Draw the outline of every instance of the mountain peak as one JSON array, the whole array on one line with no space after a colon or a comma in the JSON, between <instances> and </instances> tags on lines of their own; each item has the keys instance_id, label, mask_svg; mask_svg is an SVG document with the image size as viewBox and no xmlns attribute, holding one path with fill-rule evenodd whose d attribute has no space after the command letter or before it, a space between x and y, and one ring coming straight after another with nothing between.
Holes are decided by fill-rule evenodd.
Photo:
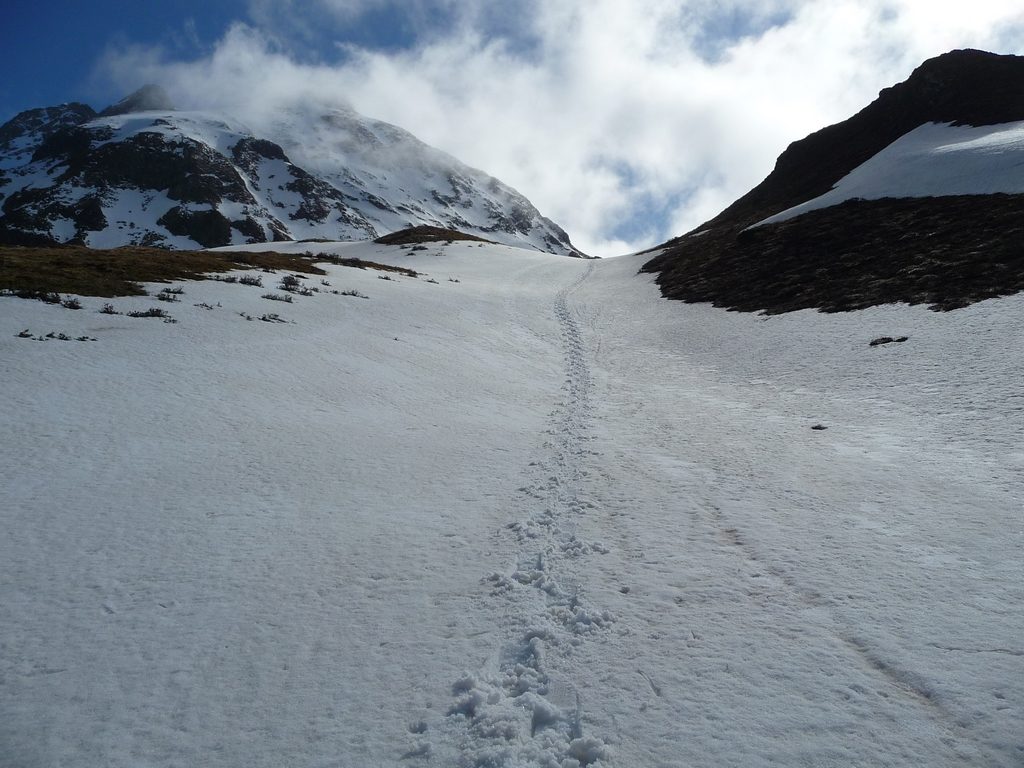
<instances>
[{"instance_id":1,"label":"mountain peak","mask_svg":"<svg viewBox=\"0 0 1024 768\"><path fill-rule=\"evenodd\" d=\"M1011 122L1024 119L1024 57L998 54L972 49L960 49L926 60L904 82L882 91L876 104L903 114L918 125L924 122L950 122L955 124L979 126Z\"/></svg>"},{"instance_id":2,"label":"mountain peak","mask_svg":"<svg viewBox=\"0 0 1024 768\"><path fill-rule=\"evenodd\" d=\"M842 177L906 133L928 122L981 126L1024 120L1024 57L997 54L971 49L951 51L925 61L904 81L881 91L877 99L847 120L821 129L790 145L780 156L772 173L759 185L735 202L708 224L722 220L741 221L746 226L826 192Z\"/></svg>"},{"instance_id":3,"label":"mountain peak","mask_svg":"<svg viewBox=\"0 0 1024 768\"><path fill-rule=\"evenodd\" d=\"M106 117L142 111L155 110L162 110L173 111L175 107L168 94L161 86L153 84L147 84L99 113L101 117Z\"/></svg>"},{"instance_id":4,"label":"mountain peak","mask_svg":"<svg viewBox=\"0 0 1024 768\"><path fill-rule=\"evenodd\" d=\"M516 190L426 144L404 130L341 107L322 112L319 103L300 102L278 112L260 136L235 123L227 114L174 112L164 89L150 84L100 113L102 118L149 110L162 111L128 120L96 119L91 110L36 110L0 130L0 237L13 241L77 242L96 247L139 244L186 248L310 238L338 240L369 239L412 225L426 225L469 233L490 241L566 255L579 255L566 234Z\"/></svg>"}]
</instances>

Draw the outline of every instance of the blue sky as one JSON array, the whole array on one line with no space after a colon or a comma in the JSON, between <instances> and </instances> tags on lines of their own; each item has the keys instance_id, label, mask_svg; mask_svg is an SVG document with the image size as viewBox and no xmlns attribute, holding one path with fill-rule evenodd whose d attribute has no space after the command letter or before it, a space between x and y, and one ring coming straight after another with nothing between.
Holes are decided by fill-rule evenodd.
<instances>
[{"instance_id":1,"label":"blue sky","mask_svg":"<svg viewBox=\"0 0 1024 768\"><path fill-rule=\"evenodd\" d=\"M788 143L859 110L884 88L903 79L926 58L958 47L976 47L1003 53L1024 53L1024 11L1017 0L974 0L971 4L910 0L209 0L164 0L159 3L95 0L91 2L7 0L0 37L5 76L0 83L0 122L27 108L78 100L100 109L148 81L163 84L180 107L227 111L248 121L255 131L276 110L301 97L348 103L365 114L392 122L519 189L589 253L609 255L649 246L697 226L761 180Z\"/></svg>"},{"instance_id":2,"label":"blue sky","mask_svg":"<svg viewBox=\"0 0 1024 768\"><path fill-rule=\"evenodd\" d=\"M346 3L236 0L162 0L158 2L132 2L128 0L93 0L86 11L82 0L7 0L0 32L0 55L5 61L5 77L0 82L0 122L4 122L22 110L74 100L100 107L121 98L120 85L96 70L106 53L136 46L162 50L169 58L192 59L209 54L233 24L243 23L270 34L276 46L298 62L341 63L348 57L344 45L382 52L392 52L410 48L451 28L457 15L451 3L422 3L408 2L348 3L359 12L338 12Z\"/></svg>"},{"instance_id":3,"label":"blue sky","mask_svg":"<svg viewBox=\"0 0 1024 768\"><path fill-rule=\"evenodd\" d=\"M5 121L21 110L75 100L98 106L98 101L115 100L115 84L93 80L93 69L107 49L132 44L161 46L188 57L209 48L221 37L231 22L246 13L246 3L241 0L220 0L203 4L188 0L164 0L158 3L122 2L92 2L87 5L73 0L7 0L0 29L0 55L5 61L5 76L0 82L0 120Z\"/></svg>"}]
</instances>

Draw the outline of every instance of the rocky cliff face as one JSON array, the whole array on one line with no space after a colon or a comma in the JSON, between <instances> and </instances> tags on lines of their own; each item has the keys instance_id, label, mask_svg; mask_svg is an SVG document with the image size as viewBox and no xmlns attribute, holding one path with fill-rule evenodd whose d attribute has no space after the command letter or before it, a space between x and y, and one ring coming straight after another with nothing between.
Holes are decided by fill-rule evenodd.
<instances>
[{"instance_id":1,"label":"rocky cliff face","mask_svg":"<svg viewBox=\"0 0 1024 768\"><path fill-rule=\"evenodd\" d=\"M848 120L819 131L795 143L780 156L772 173L759 185L695 231L661 245L643 270L656 273L665 297L708 302L735 309L776 312L810 308L838 311L897 301L922 302L945 309L1024 289L1024 249L1017 220L1024 207L1024 196L1014 193L849 200L776 223L753 226L769 217L822 195L892 144L926 122L980 127L1024 121L1024 58L964 49L926 61L904 82L882 91L876 101Z\"/></svg>"},{"instance_id":2,"label":"rocky cliff face","mask_svg":"<svg viewBox=\"0 0 1024 768\"><path fill-rule=\"evenodd\" d=\"M311 238L342 240L370 239L410 225L432 225L469 232L506 244L578 256L564 231L539 213L527 199L503 183L423 143L401 128L369 119L349 109L305 105L277 115L270 136L258 135L224 115L175 111L161 88L146 87L98 114L85 105L71 104L25 112L0 127L0 241L28 243L76 242L98 247L134 244L187 248Z\"/></svg>"}]
</instances>

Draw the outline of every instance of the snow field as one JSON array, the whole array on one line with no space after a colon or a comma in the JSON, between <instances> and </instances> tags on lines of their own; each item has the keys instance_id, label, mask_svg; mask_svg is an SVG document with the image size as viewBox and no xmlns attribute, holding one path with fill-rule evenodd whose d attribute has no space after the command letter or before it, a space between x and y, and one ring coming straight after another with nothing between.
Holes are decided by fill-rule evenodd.
<instances>
[{"instance_id":1,"label":"snow field","mask_svg":"<svg viewBox=\"0 0 1024 768\"><path fill-rule=\"evenodd\" d=\"M4 460L3 631L2 741L12 765L48 765L63 761L113 764L388 764L412 747L401 742L409 724L449 705L436 691L446 692L492 627L472 605L482 577L492 569L487 535L506 521L499 505L515 491L507 467L527 464L528 448L541 428L548 389L558 390L558 349L531 329L513 331L499 311L506 287L471 272L448 272L460 260L433 267L419 262L439 283L329 266L332 287L359 290L370 299L322 294L286 304L259 299L269 289L217 283L185 283L181 304L159 304L148 297L113 300L121 311L159 305L179 322L98 314L104 300L84 299L85 310L56 312L40 303L3 299ZM98 342L38 342L14 337L25 327L90 333ZM353 245L345 254L389 260L400 250ZM274 311L295 325L244 320ZM555 277L580 263L552 259ZM465 246L467 266L482 260ZM506 255L509 279L520 268Z\"/></svg>"},{"instance_id":2,"label":"snow field","mask_svg":"<svg viewBox=\"0 0 1024 768\"><path fill-rule=\"evenodd\" d=\"M458 243L417 252L360 243L314 247L427 272L418 279L326 265L330 289L357 289L370 299L321 293L287 304L260 299L278 280L261 272L265 287L185 282L181 303L162 304L179 322L97 314L104 300L84 299L80 311L0 298L4 508L0 515L0 743L10 745L0 765L339 766L1017 765L1022 758L1022 572L1020 297L998 299L944 315L898 305L836 316L805 312L765 317L661 301L636 257L588 263L495 246ZM88 343L18 339L25 328L97 338ZM113 300L120 311L159 304L141 297ZM240 314L279 313L286 323L247 322ZM881 334L910 336L905 344L868 347Z\"/></svg>"},{"instance_id":3,"label":"snow field","mask_svg":"<svg viewBox=\"0 0 1024 768\"><path fill-rule=\"evenodd\" d=\"M595 451L606 454L592 467L598 513L581 518L581 534L614 543L589 581L606 586L600 597L626 633L580 665L606 664L590 697L610 704L591 715L595 732L620 736L610 743L636 765L715 764L1012 765L1020 759L1021 650L1012 606L1020 600L1022 516L1017 441L1022 417L1011 382L1018 377L1022 359L1005 346L1019 320L1020 298L991 301L949 315L896 306L834 316L807 312L765 317L664 302L648 304L653 286L624 280L640 266L627 259L606 263L576 296L585 309L584 336L594 350ZM889 328L911 336L905 349L869 348L868 341Z\"/></svg>"}]
</instances>

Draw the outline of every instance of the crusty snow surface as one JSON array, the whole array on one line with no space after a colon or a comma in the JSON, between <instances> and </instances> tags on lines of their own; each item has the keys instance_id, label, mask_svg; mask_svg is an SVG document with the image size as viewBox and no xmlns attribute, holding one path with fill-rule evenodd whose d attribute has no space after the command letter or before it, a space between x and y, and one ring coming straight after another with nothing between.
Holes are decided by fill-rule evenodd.
<instances>
[{"instance_id":1,"label":"crusty snow surface","mask_svg":"<svg viewBox=\"0 0 1024 768\"><path fill-rule=\"evenodd\" d=\"M782 222L810 211L829 207L853 199L875 200L885 198L938 197L956 195L981 195L999 193L1024 194L1024 176L1020 173L1024 160L1024 121L983 127L955 126L949 124L927 123L904 135L844 177L827 193L763 220L757 225Z\"/></svg>"},{"instance_id":2,"label":"crusty snow surface","mask_svg":"<svg viewBox=\"0 0 1024 768\"><path fill-rule=\"evenodd\" d=\"M417 279L333 266L316 294L288 304L261 299L280 278L260 272L265 287L187 281L178 304L143 297L112 300L118 311L162 306L179 322L97 313L105 300L86 298L80 311L0 297L0 461L4 494L0 518L0 765L7 767L336 766L1016 766L1024 762L1024 581L1022 296L992 300L944 315L901 305L828 316L809 311L766 317L660 300L650 277L635 274L647 256L588 262L502 247L458 243L417 252L368 244L322 246L338 253L410 266L426 274ZM97 341L18 338L23 329ZM909 335L905 343L868 347L879 335Z\"/></svg>"}]
</instances>

